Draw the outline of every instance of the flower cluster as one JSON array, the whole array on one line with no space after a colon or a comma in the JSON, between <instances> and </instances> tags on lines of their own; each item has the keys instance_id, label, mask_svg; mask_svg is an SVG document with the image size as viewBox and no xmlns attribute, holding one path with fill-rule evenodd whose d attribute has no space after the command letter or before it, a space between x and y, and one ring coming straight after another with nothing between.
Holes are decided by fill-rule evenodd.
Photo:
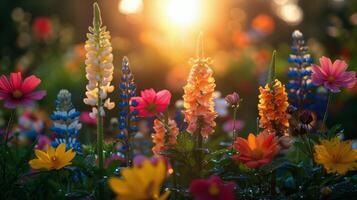
<instances>
[{"instance_id":1,"label":"flower cluster","mask_svg":"<svg viewBox=\"0 0 357 200\"><path fill-rule=\"evenodd\" d=\"M187 83L184 87L184 93L183 98L185 111L184 109L185 120L188 124L187 131L192 134L199 130L201 135L206 138L212 133L216 124L214 120L218 116L214 109L214 99L215 81L213 77L213 72L209 65L210 65L210 58L203 58L202 47L199 45L198 50L198 57L190 61L193 63L187 82ZM202 42L202 38L199 38L199 44Z\"/></svg>"},{"instance_id":2,"label":"flower cluster","mask_svg":"<svg viewBox=\"0 0 357 200\"><path fill-rule=\"evenodd\" d=\"M127 57L124 57L122 63L122 73L121 82L119 86L120 90L120 98L121 100L118 106L120 110L119 115L119 126L120 132L118 136L120 138L124 138L128 134L134 133L138 131L138 127L136 126L138 112L135 108L138 104L136 101L129 101L132 97L136 96L136 85L134 81L134 77L130 69L129 61ZM134 107L132 108L134 109L130 110L130 106Z\"/></svg>"},{"instance_id":3,"label":"flower cluster","mask_svg":"<svg viewBox=\"0 0 357 200\"><path fill-rule=\"evenodd\" d=\"M89 31L91 32L87 34L88 41L86 41L85 48L87 52L85 61L86 67L86 77L88 80L86 96L84 103L88 105L92 106L92 110L91 117L94 118L99 114L100 117L105 115L104 107L110 110L116 105L112 102L110 102L110 98L108 98L108 93L113 92L114 88L111 84L113 77L113 73L114 67L112 63L113 59L112 50L109 31L106 31L106 27L102 27L102 23L99 8L96 3L94 6L94 14L93 27L89 27Z\"/></svg>"},{"instance_id":4,"label":"flower cluster","mask_svg":"<svg viewBox=\"0 0 357 200\"><path fill-rule=\"evenodd\" d=\"M342 141L337 137L330 140L322 140L321 143L314 146L315 152L314 158L316 163L322 164L328 173L338 173L344 175L348 171L357 169L357 150L352 148L352 141Z\"/></svg>"},{"instance_id":5,"label":"flower cluster","mask_svg":"<svg viewBox=\"0 0 357 200\"><path fill-rule=\"evenodd\" d=\"M71 98L71 93L67 90L62 89L57 96L56 103L56 109L50 117L54 122L53 126L49 129L56 133L56 137L52 144L53 147L57 147L59 144L64 143L67 149L71 148L78 152L82 151L81 150L81 145L77 138L82 125L79 121L80 114L73 106Z\"/></svg>"},{"instance_id":6,"label":"flower cluster","mask_svg":"<svg viewBox=\"0 0 357 200\"><path fill-rule=\"evenodd\" d=\"M257 136L251 133L249 134L247 139L242 138L238 137L232 146L239 152L239 155L234 155L232 158L239 161L243 163L247 166L251 168L256 168L271 162L272 160L277 154L279 150L276 134L270 134L264 130Z\"/></svg>"},{"instance_id":7,"label":"flower cluster","mask_svg":"<svg viewBox=\"0 0 357 200\"><path fill-rule=\"evenodd\" d=\"M305 43L303 35L299 30L295 30L292 34L293 44L291 48L292 52L288 59L289 63L293 63L295 65L289 68L288 75L290 79L286 86L288 91L289 103L294 106L300 108L312 109L314 102L314 91L315 87L311 81L311 64L313 61L312 57L308 53L308 48Z\"/></svg>"},{"instance_id":8,"label":"flower cluster","mask_svg":"<svg viewBox=\"0 0 357 200\"><path fill-rule=\"evenodd\" d=\"M152 150L155 155L159 155L161 151L165 149L165 145L166 139L168 144L175 144L177 143L176 138L179 133L179 130L175 121L169 119L168 126L168 131L165 127L164 123L159 120L160 119L155 119L154 122L154 128L155 132L152 136L153 142L155 144Z\"/></svg>"},{"instance_id":9,"label":"flower cluster","mask_svg":"<svg viewBox=\"0 0 357 200\"><path fill-rule=\"evenodd\" d=\"M259 88L260 91L258 108L259 112L260 120L260 127L265 129L270 133L274 133L280 136L288 134L288 130L289 124L287 111L288 105L289 107L287 94L285 88L279 80L275 79L270 86L268 83L264 88L262 87Z\"/></svg>"}]
</instances>

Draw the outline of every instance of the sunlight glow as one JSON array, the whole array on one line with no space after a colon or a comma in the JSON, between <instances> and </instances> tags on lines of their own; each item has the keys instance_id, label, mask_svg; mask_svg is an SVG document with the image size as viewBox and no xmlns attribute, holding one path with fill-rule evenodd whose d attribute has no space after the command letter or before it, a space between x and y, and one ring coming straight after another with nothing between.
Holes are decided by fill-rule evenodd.
<instances>
[{"instance_id":1,"label":"sunlight glow","mask_svg":"<svg viewBox=\"0 0 357 200\"><path fill-rule=\"evenodd\" d=\"M200 0L167 0L166 9L166 14L169 19L169 22L179 26L184 27L190 26L196 23L197 23L198 19L200 15Z\"/></svg>"},{"instance_id":2,"label":"sunlight glow","mask_svg":"<svg viewBox=\"0 0 357 200\"><path fill-rule=\"evenodd\" d=\"M120 0L119 3L118 8L121 13L126 14L133 14L141 12L143 7L143 0Z\"/></svg>"}]
</instances>

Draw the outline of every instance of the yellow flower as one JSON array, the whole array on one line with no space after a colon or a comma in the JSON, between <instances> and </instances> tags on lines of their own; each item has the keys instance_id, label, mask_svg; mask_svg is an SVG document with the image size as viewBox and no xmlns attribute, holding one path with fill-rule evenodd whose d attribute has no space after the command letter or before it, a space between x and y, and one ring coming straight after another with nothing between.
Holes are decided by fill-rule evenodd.
<instances>
[{"instance_id":1,"label":"yellow flower","mask_svg":"<svg viewBox=\"0 0 357 200\"><path fill-rule=\"evenodd\" d=\"M348 171L357 169L357 150L352 149L352 140L345 141L341 141L337 137L330 140L322 140L320 145L314 145L315 152L314 157L316 163L322 164L328 173L338 173L343 175Z\"/></svg>"},{"instance_id":2,"label":"yellow flower","mask_svg":"<svg viewBox=\"0 0 357 200\"><path fill-rule=\"evenodd\" d=\"M127 168L122 170L122 177L121 179L113 177L109 179L109 184L111 188L117 195L117 199L124 200L166 200L171 192L167 191L164 194L160 195L160 188L166 176L166 169L164 161L160 160L157 164L153 164L147 160L140 166L135 166L131 168Z\"/></svg>"},{"instance_id":3,"label":"yellow flower","mask_svg":"<svg viewBox=\"0 0 357 200\"><path fill-rule=\"evenodd\" d=\"M50 146L47 148L47 152L39 150L35 150L35 154L37 158L29 161L30 166L34 169L37 169L58 170L66 166L71 164L71 162L75 156L77 154L71 149L67 151L66 150L65 144L61 143L56 149Z\"/></svg>"},{"instance_id":4,"label":"yellow flower","mask_svg":"<svg viewBox=\"0 0 357 200\"><path fill-rule=\"evenodd\" d=\"M288 119L287 108L289 107L287 94L285 90L285 86L277 79L272 83L271 89L268 83L264 88L262 87L259 88L260 91L258 108L259 112L260 120L260 127L266 129L270 133L274 133L279 136L286 135L288 132L289 123Z\"/></svg>"},{"instance_id":5,"label":"yellow flower","mask_svg":"<svg viewBox=\"0 0 357 200\"><path fill-rule=\"evenodd\" d=\"M202 36L200 36L198 40L198 57L190 61L193 63L187 82L186 86L184 86L184 94L183 96L185 112L184 110L185 120L188 124L187 131L192 134L199 130L201 135L205 138L214 131L214 127L216 126L215 119L217 115L214 109L214 104L213 95L215 88L215 80L213 77L213 72L209 65L211 63L209 58L203 57L202 42ZM202 123L199 125L202 127L198 127L198 123Z\"/></svg>"}]
</instances>

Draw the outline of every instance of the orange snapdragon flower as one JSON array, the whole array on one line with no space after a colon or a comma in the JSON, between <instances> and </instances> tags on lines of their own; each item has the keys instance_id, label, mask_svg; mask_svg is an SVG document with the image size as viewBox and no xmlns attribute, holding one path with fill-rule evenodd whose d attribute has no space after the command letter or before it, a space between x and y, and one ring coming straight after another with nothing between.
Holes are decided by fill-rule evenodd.
<instances>
[{"instance_id":1,"label":"orange snapdragon flower","mask_svg":"<svg viewBox=\"0 0 357 200\"><path fill-rule=\"evenodd\" d=\"M289 124L287 111L288 105L289 107L287 94L285 90L285 86L278 80L276 79L272 84L272 88L268 83L264 88L262 87L259 88L260 91L258 108L259 112L260 120L260 127L266 129L270 133L275 133L280 136L288 134L288 130Z\"/></svg>"},{"instance_id":2,"label":"orange snapdragon flower","mask_svg":"<svg viewBox=\"0 0 357 200\"><path fill-rule=\"evenodd\" d=\"M277 154L279 150L278 141L276 136L265 131L263 131L257 136L251 133L249 134L247 139L241 138L243 137L238 137L233 144L233 148L237 150L240 154L232 156L232 159L237 160L241 162L250 168L256 168L271 162L272 160Z\"/></svg>"},{"instance_id":3,"label":"orange snapdragon flower","mask_svg":"<svg viewBox=\"0 0 357 200\"><path fill-rule=\"evenodd\" d=\"M165 148L166 138L168 144L175 144L177 143L176 138L179 133L179 130L175 121L170 119L169 120L168 125L169 131L166 129L164 124L160 120L156 119L154 121L154 127L155 132L152 136L153 142L155 144L152 150L155 155L159 155L161 151L163 151Z\"/></svg>"},{"instance_id":4,"label":"orange snapdragon flower","mask_svg":"<svg viewBox=\"0 0 357 200\"><path fill-rule=\"evenodd\" d=\"M184 110L185 120L188 124L187 131L192 134L200 128L200 134L205 138L214 131L214 127L216 126L215 119L217 115L214 109L213 95L215 88L215 81L213 77L213 71L209 66L211 62L209 58L204 58L203 56L201 44L203 38L199 37L198 57L190 61L193 63L187 82L186 86L184 86L184 94L183 96L185 112Z\"/></svg>"}]
</instances>

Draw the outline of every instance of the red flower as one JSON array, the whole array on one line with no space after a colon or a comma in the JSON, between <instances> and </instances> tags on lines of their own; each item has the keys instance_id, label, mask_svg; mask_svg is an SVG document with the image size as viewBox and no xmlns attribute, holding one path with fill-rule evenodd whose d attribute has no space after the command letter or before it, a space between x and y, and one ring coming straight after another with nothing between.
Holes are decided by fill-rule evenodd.
<instances>
[{"instance_id":1,"label":"red flower","mask_svg":"<svg viewBox=\"0 0 357 200\"><path fill-rule=\"evenodd\" d=\"M232 157L234 160L238 160L243 163L250 168L256 168L271 162L274 157L275 157L279 150L277 139L274 134L269 134L265 131L256 136L251 133L248 135L248 139L243 139L245 138L238 137L234 143L233 147L238 150L239 154Z\"/></svg>"},{"instance_id":2,"label":"red flower","mask_svg":"<svg viewBox=\"0 0 357 200\"><path fill-rule=\"evenodd\" d=\"M217 176L212 176L207 179L197 179L192 181L190 185L189 191L193 194L195 200L234 200L235 198L233 191L235 186L235 182L224 182Z\"/></svg>"},{"instance_id":3,"label":"red flower","mask_svg":"<svg viewBox=\"0 0 357 200\"><path fill-rule=\"evenodd\" d=\"M46 91L32 91L40 84L41 80L34 75L27 77L23 82L21 72L16 73L11 73L9 80L4 74L0 78L0 100L4 100L4 106L11 109L15 108L19 106L28 106L32 105L33 101L42 99L46 95Z\"/></svg>"},{"instance_id":4,"label":"red flower","mask_svg":"<svg viewBox=\"0 0 357 200\"><path fill-rule=\"evenodd\" d=\"M36 36L37 37L41 39L45 39L49 37L52 32L52 24L50 20L48 18L44 17L37 17L34 22L32 27L33 31Z\"/></svg>"},{"instance_id":5,"label":"red flower","mask_svg":"<svg viewBox=\"0 0 357 200\"><path fill-rule=\"evenodd\" d=\"M148 89L141 92L141 97L132 97L131 100L131 108L130 106L131 112L137 109L139 117L147 117L154 116L155 114L164 112L167 108L170 102L171 97L171 93L167 90L162 90L157 93L152 89Z\"/></svg>"}]
</instances>

